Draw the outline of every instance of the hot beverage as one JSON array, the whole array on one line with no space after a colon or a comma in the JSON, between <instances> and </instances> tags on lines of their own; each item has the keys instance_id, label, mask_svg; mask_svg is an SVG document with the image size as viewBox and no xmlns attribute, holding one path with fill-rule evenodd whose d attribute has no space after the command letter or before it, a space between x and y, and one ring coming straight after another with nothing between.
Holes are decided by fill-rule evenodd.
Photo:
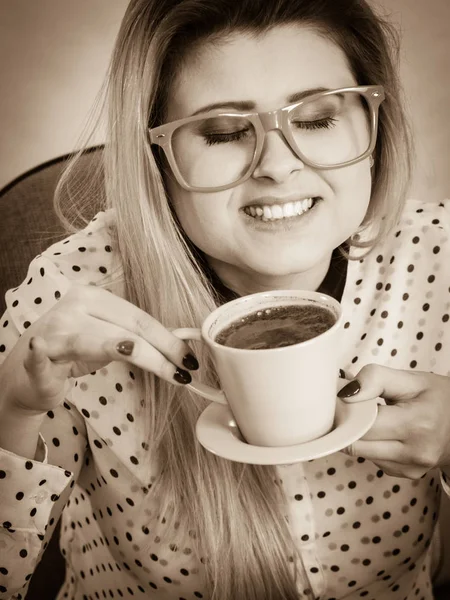
<instances>
[{"instance_id":1,"label":"hot beverage","mask_svg":"<svg viewBox=\"0 0 450 600\"><path fill-rule=\"evenodd\" d=\"M293 345L304 342L317 336L331 328L336 323L336 318L332 311L317 304L304 304L300 305L275 306L262 309L249 314L235 321L226 327L215 337L215 341L222 345L235 348L256 350L261 349L270 349Z\"/></svg>"}]
</instances>

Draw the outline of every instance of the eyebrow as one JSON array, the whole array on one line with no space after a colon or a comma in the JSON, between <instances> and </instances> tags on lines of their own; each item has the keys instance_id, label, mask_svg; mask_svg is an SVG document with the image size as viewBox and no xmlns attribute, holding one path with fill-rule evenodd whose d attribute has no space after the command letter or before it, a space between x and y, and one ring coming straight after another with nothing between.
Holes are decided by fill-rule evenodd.
<instances>
[{"instance_id":1,"label":"eyebrow","mask_svg":"<svg viewBox=\"0 0 450 600\"><path fill-rule=\"evenodd\" d=\"M251 101L223 101L206 105L198 109L189 116L194 116L199 114L217 109L224 108L222 109L231 108L243 111L251 111L255 109L255 103ZM297 102L310 95L321 92L330 91L330 88L318 87L296 92L287 98L287 105Z\"/></svg>"}]
</instances>

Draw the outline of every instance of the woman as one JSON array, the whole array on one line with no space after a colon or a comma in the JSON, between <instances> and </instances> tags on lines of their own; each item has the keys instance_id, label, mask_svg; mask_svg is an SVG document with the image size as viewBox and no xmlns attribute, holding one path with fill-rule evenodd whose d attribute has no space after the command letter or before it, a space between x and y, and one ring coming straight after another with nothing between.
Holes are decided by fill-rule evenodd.
<instances>
[{"instance_id":1,"label":"woman","mask_svg":"<svg viewBox=\"0 0 450 600\"><path fill-rule=\"evenodd\" d=\"M241 599L318 598L430 598L435 553L434 534L441 485L438 479L450 463L450 417L445 402L450 386L441 348L448 340L445 269L449 206L404 205L412 155L389 45L390 31L362 1L132 0L124 17L112 62L109 86L109 136L104 153L105 193L101 210L87 226L34 259L24 284L6 294L8 309L2 320L1 479L4 565L0 565L0 598L23 598L28 580L64 506L61 546L67 561L67 577L58 598L120 597ZM213 366L203 348L191 349L169 332L178 326L196 326L220 303L249 293L278 288L321 289L342 301L345 316L342 365L347 374L367 365L341 394L350 401L383 395L387 400L370 432L349 450L305 463L276 467L232 463L205 451L195 439L195 424L206 403L187 388L193 370L204 382L215 383ZM433 284L426 321L412 322L428 291ZM94 204L94 196L84 189L83 201ZM60 185L61 197L70 175Z\"/></svg>"}]
</instances>

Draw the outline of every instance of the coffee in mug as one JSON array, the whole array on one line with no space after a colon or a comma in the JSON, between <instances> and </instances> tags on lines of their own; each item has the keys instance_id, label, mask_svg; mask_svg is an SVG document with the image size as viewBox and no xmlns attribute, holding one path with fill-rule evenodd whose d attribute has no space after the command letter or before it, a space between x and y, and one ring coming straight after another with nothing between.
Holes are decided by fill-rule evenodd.
<instances>
[{"instance_id":1,"label":"coffee in mug","mask_svg":"<svg viewBox=\"0 0 450 600\"><path fill-rule=\"evenodd\" d=\"M216 335L215 341L220 344L235 348L256 350L263 349L279 348L307 341L323 333L332 327L336 321L336 317L332 311L319 305L298 305L276 306L251 313L237 320Z\"/></svg>"}]
</instances>

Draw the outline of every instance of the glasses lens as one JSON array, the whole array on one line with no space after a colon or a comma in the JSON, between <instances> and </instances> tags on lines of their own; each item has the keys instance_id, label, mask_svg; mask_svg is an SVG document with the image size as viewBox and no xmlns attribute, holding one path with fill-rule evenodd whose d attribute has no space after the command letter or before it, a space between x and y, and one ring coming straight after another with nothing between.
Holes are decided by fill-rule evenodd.
<instances>
[{"instance_id":1,"label":"glasses lens","mask_svg":"<svg viewBox=\"0 0 450 600\"><path fill-rule=\"evenodd\" d=\"M237 115L221 115L221 116L197 120L181 126L172 133L172 150L179 170L188 185L202 188L228 185L237 181L248 171L254 156L256 145L256 133L251 121L244 117Z\"/></svg>"},{"instance_id":2,"label":"glasses lens","mask_svg":"<svg viewBox=\"0 0 450 600\"><path fill-rule=\"evenodd\" d=\"M363 95L357 91L328 94L315 99L307 100L289 112L290 131L300 152L309 160L314 163L329 166L341 164L360 157L369 149L371 138L371 113L369 105Z\"/></svg>"}]
</instances>

